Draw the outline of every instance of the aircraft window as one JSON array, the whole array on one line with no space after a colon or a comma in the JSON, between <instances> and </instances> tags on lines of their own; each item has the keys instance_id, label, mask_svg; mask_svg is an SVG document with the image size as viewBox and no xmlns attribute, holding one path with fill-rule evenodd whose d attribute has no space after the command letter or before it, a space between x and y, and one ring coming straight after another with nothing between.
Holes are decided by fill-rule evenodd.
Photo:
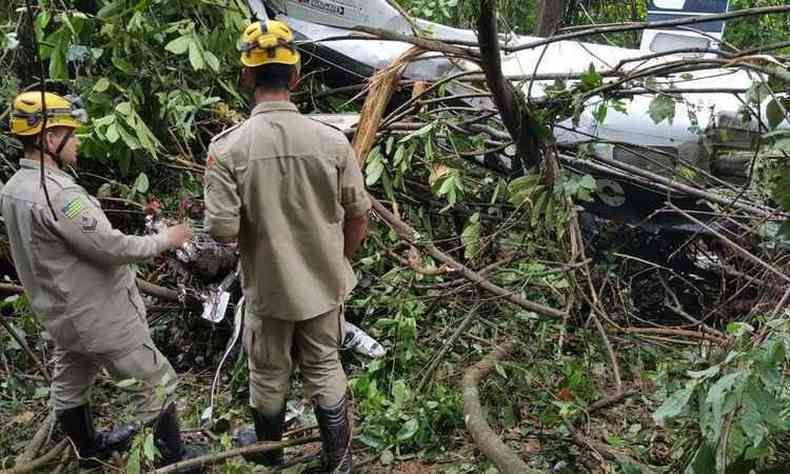
<instances>
[{"instance_id":1,"label":"aircraft window","mask_svg":"<svg viewBox=\"0 0 790 474\"><path fill-rule=\"evenodd\" d=\"M702 37L696 37L659 32L655 36L650 45L650 50L654 52L662 52L676 49L691 48L708 48L710 45L710 40ZM692 57L702 55L691 53L683 55Z\"/></svg>"},{"instance_id":2,"label":"aircraft window","mask_svg":"<svg viewBox=\"0 0 790 474\"><path fill-rule=\"evenodd\" d=\"M654 5L659 8L666 9L683 10L685 2L685 0L654 0Z\"/></svg>"}]
</instances>

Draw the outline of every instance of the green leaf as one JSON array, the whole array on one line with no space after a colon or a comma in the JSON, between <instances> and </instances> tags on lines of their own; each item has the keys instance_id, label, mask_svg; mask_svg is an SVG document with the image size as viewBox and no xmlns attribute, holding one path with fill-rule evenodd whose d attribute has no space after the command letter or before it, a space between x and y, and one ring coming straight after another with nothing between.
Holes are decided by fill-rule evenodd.
<instances>
[{"instance_id":1,"label":"green leaf","mask_svg":"<svg viewBox=\"0 0 790 474\"><path fill-rule=\"evenodd\" d=\"M784 172L774 184L771 193L774 200L785 210L790 210L790 173ZM788 139L788 149L790 152L790 139Z\"/></svg>"},{"instance_id":2,"label":"green leaf","mask_svg":"<svg viewBox=\"0 0 790 474\"><path fill-rule=\"evenodd\" d=\"M658 124L667 119L670 125L672 124L675 116L676 103L671 96L664 94L660 94L650 103L649 110L649 114L654 123Z\"/></svg>"},{"instance_id":3,"label":"green leaf","mask_svg":"<svg viewBox=\"0 0 790 474\"><path fill-rule=\"evenodd\" d=\"M37 387L34 393L33 398L36 399L41 399L48 398L50 394L50 389L47 387Z\"/></svg>"},{"instance_id":4,"label":"green leaf","mask_svg":"<svg viewBox=\"0 0 790 474\"><path fill-rule=\"evenodd\" d=\"M117 382L116 386L119 388L128 388L133 386L137 384L138 380L134 378L128 378Z\"/></svg>"},{"instance_id":5,"label":"green leaf","mask_svg":"<svg viewBox=\"0 0 790 474\"><path fill-rule=\"evenodd\" d=\"M771 147L771 151L790 153L790 138L785 138L783 139L779 139L775 141Z\"/></svg>"},{"instance_id":6,"label":"green leaf","mask_svg":"<svg viewBox=\"0 0 790 474\"><path fill-rule=\"evenodd\" d=\"M736 337L740 337L745 334L749 334L753 333L754 329L752 326L747 323L737 322L732 322L727 325L726 330L728 334Z\"/></svg>"},{"instance_id":7,"label":"green leaf","mask_svg":"<svg viewBox=\"0 0 790 474\"><path fill-rule=\"evenodd\" d=\"M392 388L394 402L396 406L402 406L408 402L411 398L411 394L409 389L406 384L404 380L397 380L393 385L393 390Z\"/></svg>"},{"instance_id":8,"label":"green leaf","mask_svg":"<svg viewBox=\"0 0 790 474\"><path fill-rule=\"evenodd\" d=\"M213 53L209 51L204 51L204 57L205 61L208 65L214 72L218 73L220 68L220 64L218 59Z\"/></svg>"},{"instance_id":9,"label":"green leaf","mask_svg":"<svg viewBox=\"0 0 790 474\"><path fill-rule=\"evenodd\" d=\"M54 48L50 57L49 72L50 79L63 80L68 79L68 71L66 59L67 50L62 43L58 43L55 48Z\"/></svg>"},{"instance_id":10,"label":"green leaf","mask_svg":"<svg viewBox=\"0 0 790 474\"><path fill-rule=\"evenodd\" d=\"M98 189L96 193L96 197L100 199L113 196L112 195L112 184L110 183L103 183Z\"/></svg>"},{"instance_id":11,"label":"green leaf","mask_svg":"<svg viewBox=\"0 0 790 474\"><path fill-rule=\"evenodd\" d=\"M106 128L105 135L108 142L112 143L116 143L120 136L117 127L120 125L116 124L113 124Z\"/></svg>"},{"instance_id":12,"label":"green leaf","mask_svg":"<svg viewBox=\"0 0 790 474\"><path fill-rule=\"evenodd\" d=\"M364 433L358 436L354 435L354 440L363 443L363 444L376 450L380 450L386 445L382 441L377 438L372 436L367 433Z\"/></svg>"},{"instance_id":13,"label":"green leaf","mask_svg":"<svg viewBox=\"0 0 790 474\"><path fill-rule=\"evenodd\" d=\"M404 143L414 138L420 137L430 132L435 126L436 122L432 122L409 134L400 139L398 143Z\"/></svg>"},{"instance_id":14,"label":"green leaf","mask_svg":"<svg viewBox=\"0 0 790 474\"><path fill-rule=\"evenodd\" d=\"M745 451L744 459L748 461L752 460L761 459L767 457L771 452L769 446L767 442L763 442L760 446L754 447L754 446L747 448L746 453Z\"/></svg>"},{"instance_id":15,"label":"green leaf","mask_svg":"<svg viewBox=\"0 0 790 474\"><path fill-rule=\"evenodd\" d=\"M502 365L498 363L494 363L494 368L498 375L507 380L509 379L506 371Z\"/></svg>"},{"instance_id":16,"label":"green leaf","mask_svg":"<svg viewBox=\"0 0 790 474\"><path fill-rule=\"evenodd\" d=\"M139 141L132 135L128 132L124 126L119 124L117 128L118 132L120 133L121 137L126 145L132 150L137 150L141 148Z\"/></svg>"},{"instance_id":17,"label":"green leaf","mask_svg":"<svg viewBox=\"0 0 790 474\"><path fill-rule=\"evenodd\" d=\"M766 117L768 121L769 128L772 130L776 128L781 122L785 120L785 114L781 105L775 99L768 103L766 110Z\"/></svg>"},{"instance_id":18,"label":"green leaf","mask_svg":"<svg viewBox=\"0 0 790 474\"><path fill-rule=\"evenodd\" d=\"M740 416L740 424L743 430L744 434L748 437L751 442L752 447L756 447L760 445L767 434L768 430L762 420L762 416L755 400L747 393L743 398L743 407Z\"/></svg>"},{"instance_id":19,"label":"green leaf","mask_svg":"<svg viewBox=\"0 0 790 474\"><path fill-rule=\"evenodd\" d=\"M715 452L708 443L704 443L697 453L692 463L692 474L716 474L716 465Z\"/></svg>"},{"instance_id":20,"label":"green leaf","mask_svg":"<svg viewBox=\"0 0 790 474\"><path fill-rule=\"evenodd\" d=\"M712 413L711 427L714 431L714 437L718 437L723 424L723 418L734 406L733 402L725 403L727 395L735 388L737 383L743 378L745 372L739 371L728 374L722 377L712 385L708 392L705 402L710 408Z\"/></svg>"},{"instance_id":21,"label":"green leaf","mask_svg":"<svg viewBox=\"0 0 790 474\"><path fill-rule=\"evenodd\" d=\"M581 77L581 82L584 90L591 90L600 87L603 83L603 78L600 73L596 71L593 63L590 63L588 69Z\"/></svg>"},{"instance_id":22,"label":"green leaf","mask_svg":"<svg viewBox=\"0 0 790 474\"><path fill-rule=\"evenodd\" d=\"M378 149L377 147L368 155L368 163L365 170L366 178L365 182L367 187L372 187L377 183L385 169L383 161Z\"/></svg>"},{"instance_id":23,"label":"green leaf","mask_svg":"<svg viewBox=\"0 0 790 474\"><path fill-rule=\"evenodd\" d=\"M92 89L92 92L96 93L100 93L104 92L109 88L110 82L107 78L103 77L100 77L94 85Z\"/></svg>"},{"instance_id":24,"label":"green leaf","mask_svg":"<svg viewBox=\"0 0 790 474\"><path fill-rule=\"evenodd\" d=\"M194 70L201 70L205 67L205 63L201 49L197 39L193 37L190 37L189 42L189 60L191 65Z\"/></svg>"},{"instance_id":25,"label":"green leaf","mask_svg":"<svg viewBox=\"0 0 790 474\"><path fill-rule=\"evenodd\" d=\"M141 474L140 457L140 450L139 446L132 450L127 461L126 468L126 474Z\"/></svg>"},{"instance_id":26,"label":"green leaf","mask_svg":"<svg viewBox=\"0 0 790 474\"><path fill-rule=\"evenodd\" d=\"M452 175L448 174L441 177L437 180L435 184L440 183L438 188L435 193L440 196L444 196L452 190L454 189L454 185L452 182Z\"/></svg>"},{"instance_id":27,"label":"green leaf","mask_svg":"<svg viewBox=\"0 0 790 474\"><path fill-rule=\"evenodd\" d=\"M132 110L130 102L126 101L118 104L115 108L116 111L121 114L125 116L128 116Z\"/></svg>"},{"instance_id":28,"label":"green leaf","mask_svg":"<svg viewBox=\"0 0 790 474\"><path fill-rule=\"evenodd\" d=\"M166 50L174 54L179 55L186 53L190 46L191 36L180 36L175 39L169 42L165 47Z\"/></svg>"},{"instance_id":29,"label":"green leaf","mask_svg":"<svg viewBox=\"0 0 790 474\"><path fill-rule=\"evenodd\" d=\"M401 442L406 441L412 438L416 433L419 427L419 425L416 419L412 418L402 425L400 429L397 434L397 440Z\"/></svg>"},{"instance_id":30,"label":"green leaf","mask_svg":"<svg viewBox=\"0 0 790 474\"><path fill-rule=\"evenodd\" d=\"M148 192L149 188L149 179L145 173L140 173L135 181L134 186L133 185L135 191L144 194Z\"/></svg>"},{"instance_id":31,"label":"green leaf","mask_svg":"<svg viewBox=\"0 0 790 474\"><path fill-rule=\"evenodd\" d=\"M134 68L131 64L122 58L116 55L114 55L111 60L112 64L118 69L123 72L127 74L131 73Z\"/></svg>"},{"instance_id":32,"label":"green leaf","mask_svg":"<svg viewBox=\"0 0 790 474\"><path fill-rule=\"evenodd\" d=\"M597 107L593 112L593 117L598 124L602 124L605 120L607 116L608 112L608 107L605 101Z\"/></svg>"},{"instance_id":33,"label":"green leaf","mask_svg":"<svg viewBox=\"0 0 790 474\"><path fill-rule=\"evenodd\" d=\"M464 246L464 254L466 259L472 261L477 259L480 251L480 236L481 228L479 211L470 217L467 224L464 228L461 235L461 240Z\"/></svg>"},{"instance_id":34,"label":"green leaf","mask_svg":"<svg viewBox=\"0 0 790 474\"><path fill-rule=\"evenodd\" d=\"M669 397L662 404L653 415L653 418L657 425L662 426L665 420L679 415L686 407L696 387L696 384L690 384L684 388L675 392Z\"/></svg>"},{"instance_id":35,"label":"green leaf","mask_svg":"<svg viewBox=\"0 0 790 474\"><path fill-rule=\"evenodd\" d=\"M143 453L146 459L153 461L159 455L159 451L155 445L153 433L148 433L145 439L143 447Z\"/></svg>"},{"instance_id":36,"label":"green leaf","mask_svg":"<svg viewBox=\"0 0 790 474\"><path fill-rule=\"evenodd\" d=\"M709 368L702 371L687 371L687 375L692 378L699 379L704 379L716 376L720 370L720 365L715 365Z\"/></svg>"},{"instance_id":37,"label":"green leaf","mask_svg":"<svg viewBox=\"0 0 790 474\"><path fill-rule=\"evenodd\" d=\"M540 217L546 205L547 200L551 199L550 192L544 190L536 199L534 205L531 211L530 218L530 223L531 227L536 227L539 221L540 221Z\"/></svg>"}]
</instances>

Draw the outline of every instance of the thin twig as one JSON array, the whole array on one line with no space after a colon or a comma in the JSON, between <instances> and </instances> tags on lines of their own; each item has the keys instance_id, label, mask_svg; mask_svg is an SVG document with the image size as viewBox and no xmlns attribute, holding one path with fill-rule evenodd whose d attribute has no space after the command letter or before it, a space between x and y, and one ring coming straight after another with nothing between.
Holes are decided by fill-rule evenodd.
<instances>
[{"instance_id":1,"label":"thin twig","mask_svg":"<svg viewBox=\"0 0 790 474\"><path fill-rule=\"evenodd\" d=\"M449 339L446 340L440 350L434 357L430 364L426 369L415 391L415 393L421 394L431 378L436 368L444 357L452 348L455 342L460 336L469 326L478 315L479 304L472 308L458 326Z\"/></svg>"},{"instance_id":2,"label":"thin twig","mask_svg":"<svg viewBox=\"0 0 790 474\"><path fill-rule=\"evenodd\" d=\"M30 348L25 340L18 334L16 332L4 316L0 315L0 323L17 343L21 346L26 353L31 359L47 381L51 383L51 378L45 366Z\"/></svg>"},{"instance_id":3,"label":"thin twig","mask_svg":"<svg viewBox=\"0 0 790 474\"><path fill-rule=\"evenodd\" d=\"M319 436L312 436L312 437L289 440L281 442L259 442L249 446L230 450L215 454L211 454L179 462L153 471L152 474L161 474L176 473L185 469L205 466L218 463L227 459L245 455L269 452L288 447L302 445L321 440Z\"/></svg>"}]
</instances>

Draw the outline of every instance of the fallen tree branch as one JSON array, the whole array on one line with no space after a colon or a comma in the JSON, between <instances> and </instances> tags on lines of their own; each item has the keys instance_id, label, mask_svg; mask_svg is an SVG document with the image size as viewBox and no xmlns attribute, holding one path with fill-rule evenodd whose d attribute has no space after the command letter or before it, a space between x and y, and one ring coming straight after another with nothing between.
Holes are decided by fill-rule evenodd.
<instances>
[{"instance_id":1,"label":"fallen tree branch","mask_svg":"<svg viewBox=\"0 0 790 474\"><path fill-rule=\"evenodd\" d=\"M561 319L566 316L566 312L530 301L493 283L435 247L431 241L419 241L415 230L388 210L375 197L370 196L374 210L380 215L401 238L413 245L422 247L434 258L446 264L469 280L477 284L483 289L503 298L512 303L525 309L547 317Z\"/></svg>"},{"instance_id":2,"label":"fallen tree branch","mask_svg":"<svg viewBox=\"0 0 790 474\"><path fill-rule=\"evenodd\" d=\"M498 36L495 0L482 0L478 25L478 39L480 47L481 66L485 74L487 84L504 123L516 145L516 153L513 159L512 172L518 175L524 174L524 168L529 169L539 164L542 157L541 142L538 135L537 123L526 102L516 94L513 84L505 79L502 72L501 54Z\"/></svg>"},{"instance_id":3,"label":"fallen tree branch","mask_svg":"<svg viewBox=\"0 0 790 474\"><path fill-rule=\"evenodd\" d=\"M320 440L319 436L304 438L279 442L259 442L246 447L229 450L219 453L206 455L180 462L152 471L152 474L161 474L176 473L188 468L201 467L217 463L234 457L253 454L270 452L282 448L312 443Z\"/></svg>"},{"instance_id":4,"label":"fallen tree branch","mask_svg":"<svg viewBox=\"0 0 790 474\"><path fill-rule=\"evenodd\" d=\"M601 162L611 167L646 179L649 183L662 185L676 192L687 194L703 199L707 201L725 206L731 206L747 212L757 214L761 216L767 216L771 214L771 211L745 203L735 202L725 197L701 190L695 187L684 184L621 161L613 160L596 155L592 157L591 162ZM583 161L567 155L559 154L560 161L583 165Z\"/></svg>"},{"instance_id":5,"label":"fallen tree branch","mask_svg":"<svg viewBox=\"0 0 790 474\"><path fill-rule=\"evenodd\" d=\"M153 284L142 279L138 278L136 281L139 289L142 292L160 299L171 301L183 304L190 307L198 307L202 306L202 302L187 295L186 301L182 302L179 292L168 288Z\"/></svg>"},{"instance_id":6,"label":"fallen tree branch","mask_svg":"<svg viewBox=\"0 0 790 474\"><path fill-rule=\"evenodd\" d=\"M400 81L401 75L410 61L421 54L424 50L414 47L408 50L396 59L391 65L377 73L371 78L368 88L368 94L361 111L353 146L358 156L364 157L375 142L382 117ZM362 120L363 116L369 120Z\"/></svg>"},{"instance_id":7,"label":"fallen tree branch","mask_svg":"<svg viewBox=\"0 0 790 474\"><path fill-rule=\"evenodd\" d=\"M445 54L459 56L469 58L477 58L477 51L473 48L456 46L440 40L434 40L410 35L406 35L384 29L362 26L355 26L352 30L369 34L386 41L395 41L409 43L414 45L424 50L440 52Z\"/></svg>"},{"instance_id":8,"label":"fallen tree branch","mask_svg":"<svg viewBox=\"0 0 790 474\"><path fill-rule=\"evenodd\" d=\"M55 419L54 412L50 411L47 416L41 424L34 436L22 453L16 460L15 465L23 465L32 461L38 453L42 447L46 444L50 437L54 425Z\"/></svg>"},{"instance_id":9,"label":"fallen tree branch","mask_svg":"<svg viewBox=\"0 0 790 474\"><path fill-rule=\"evenodd\" d=\"M23 293L24 289L21 285L19 285L8 283L0 283L0 295L10 295L19 294Z\"/></svg>"},{"instance_id":10,"label":"fallen tree branch","mask_svg":"<svg viewBox=\"0 0 790 474\"><path fill-rule=\"evenodd\" d=\"M744 9L717 15L691 16L678 19L653 22L644 22L620 24L596 27L580 31L556 35L550 38L536 41L512 47L503 47L502 49L508 52L514 52L528 49L532 49L555 42L585 37L598 34L633 31L648 29L658 29L697 24L706 22L772 14L778 14L790 12L790 5Z\"/></svg>"},{"instance_id":11,"label":"fallen tree branch","mask_svg":"<svg viewBox=\"0 0 790 474\"><path fill-rule=\"evenodd\" d=\"M497 435L488 424L480 402L480 397L478 385L488 374L498 361L506 357L512 348L512 343L499 347L477 364L467 369L463 378L462 387L464 420L468 430L474 439L476 444L484 455L495 464L500 471L506 474L522 474L529 471L528 467L519 456L510 449Z\"/></svg>"},{"instance_id":12,"label":"fallen tree branch","mask_svg":"<svg viewBox=\"0 0 790 474\"><path fill-rule=\"evenodd\" d=\"M142 279L138 278L136 280L139 290L144 293L160 299L181 303L180 294L178 291L154 284ZM24 292L24 288L20 285L5 283L0 283L0 294L20 294ZM203 306L201 301L191 298L187 294L187 306Z\"/></svg>"},{"instance_id":13,"label":"fallen tree branch","mask_svg":"<svg viewBox=\"0 0 790 474\"><path fill-rule=\"evenodd\" d=\"M492 293L502 297L514 304L533 312L554 318L562 318L566 316L565 312L529 301L505 289L494 284L438 249L429 241L420 241L415 230L386 208L374 196L370 195L373 208L403 240L414 246L425 248L431 256L459 272L466 278ZM362 168L368 152L375 142L376 133L370 133L379 129L385 111L383 107L378 106L381 97L391 96L391 90L397 85L398 81L388 80L381 80L382 87L376 89L375 94L369 94L363 107L363 112L360 116L359 123L368 124L365 134L358 131L354 138L352 146L357 154L358 163ZM400 76L400 67L391 67L386 70L389 76ZM396 65L404 59L398 58Z\"/></svg>"},{"instance_id":14,"label":"fallen tree branch","mask_svg":"<svg viewBox=\"0 0 790 474\"><path fill-rule=\"evenodd\" d=\"M43 456L27 464L20 466L16 466L8 470L0 472L0 474L26 474L37 470L55 461L64 449L70 446L68 439L63 439L54 447Z\"/></svg>"},{"instance_id":15,"label":"fallen tree branch","mask_svg":"<svg viewBox=\"0 0 790 474\"><path fill-rule=\"evenodd\" d=\"M681 336L689 338L695 338L705 340L710 342L714 342L720 345L725 345L728 341L728 339L723 339L708 333L680 329L668 328L623 328L623 332L630 334L636 334L653 335L651 334L664 335Z\"/></svg>"}]
</instances>

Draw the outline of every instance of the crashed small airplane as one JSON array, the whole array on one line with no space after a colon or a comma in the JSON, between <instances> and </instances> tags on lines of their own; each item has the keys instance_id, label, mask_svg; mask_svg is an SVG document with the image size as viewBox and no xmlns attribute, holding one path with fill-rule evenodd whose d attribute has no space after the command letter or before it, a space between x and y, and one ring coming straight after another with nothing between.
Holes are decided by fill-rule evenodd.
<instances>
[{"instance_id":1,"label":"crashed small airplane","mask_svg":"<svg viewBox=\"0 0 790 474\"><path fill-rule=\"evenodd\" d=\"M635 81L628 99L608 108L604 119L595 115L604 98L588 99L580 116L558 123L553 133L559 146L565 149L584 148L597 156L637 167L658 175L689 180L688 168L702 172L693 184L702 188L743 181L748 160L730 151L752 150L765 129L755 117L744 123L740 114L757 84L765 79L759 74L737 66L652 76L649 80ZM476 33L419 19L408 19L385 0L247 0L251 10L259 19L278 17L294 28L307 69L324 71L323 77L338 86L365 82L377 70L385 68L413 45L405 42L361 38L357 27L374 28L411 36L415 27L432 40L477 42ZM541 100L558 78L567 77L570 85L587 71L630 73L655 69L662 65L716 56L726 23L714 20L685 27L644 30L639 50L577 41L559 41L502 55L502 71L529 100ZM685 221L668 215L653 215L666 199L667 189L648 179L635 179L576 162L565 162L573 170L596 177L597 191L594 202L583 205L597 215L662 230L694 231L699 229ZM654 21L726 13L729 0L650 0L647 20ZM478 64L434 54L408 65L402 76L407 80L433 81L467 71L480 71ZM317 117L349 131L358 121L355 114L325 115ZM507 34L502 40L510 47L528 45L543 38ZM670 101L673 112L657 119L654 107L657 96ZM698 209L697 200L675 193L672 198L683 207ZM494 108L489 98L464 99L477 108ZM758 115L764 117L767 101L763 99ZM509 164L507 152L500 159ZM789 127L786 118L780 127Z\"/></svg>"}]
</instances>

